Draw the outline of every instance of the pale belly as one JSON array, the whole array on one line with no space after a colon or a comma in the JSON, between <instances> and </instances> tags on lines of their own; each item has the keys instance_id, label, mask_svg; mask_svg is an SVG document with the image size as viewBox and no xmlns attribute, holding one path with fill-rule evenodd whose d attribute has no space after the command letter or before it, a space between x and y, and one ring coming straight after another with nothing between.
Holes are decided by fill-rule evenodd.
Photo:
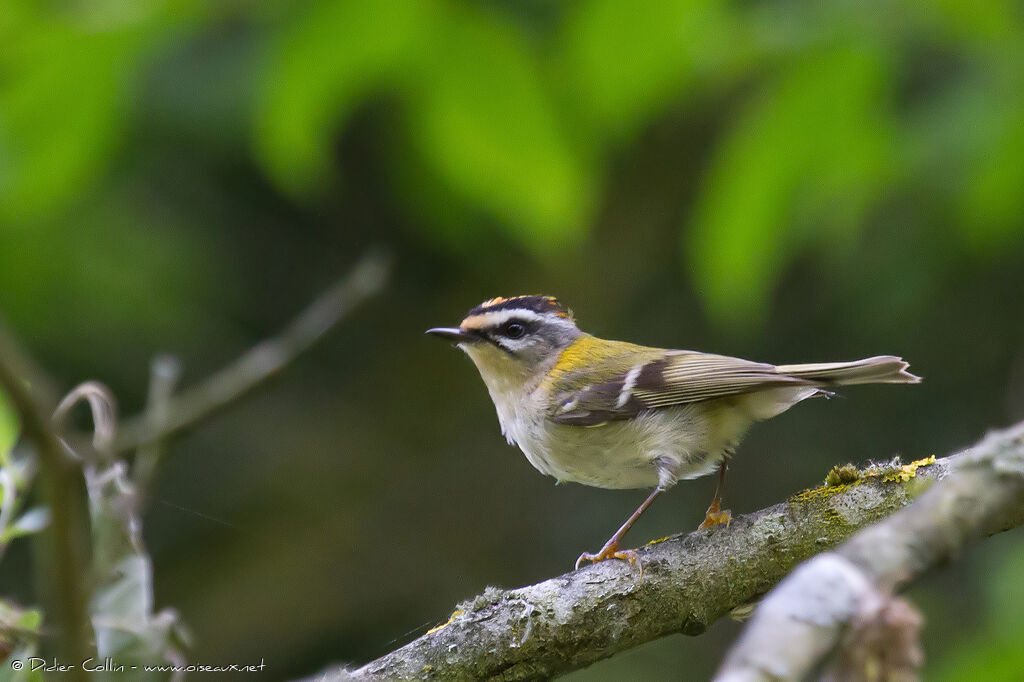
<instances>
[{"instance_id":1,"label":"pale belly","mask_svg":"<svg viewBox=\"0 0 1024 682\"><path fill-rule=\"evenodd\" d=\"M488 385L503 431L509 441L517 444L536 469L559 480L606 488L626 489L630 488L671 487L679 480L696 478L713 473L727 453L731 453L752 423L772 417L818 392L814 387L777 388L744 395L657 409L639 414L635 418L589 427L554 424L545 418L545 396L538 391L521 403L513 398L519 393L506 387Z\"/></svg>"},{"instance_id":2,"label":"pale belly","mask_svg":"<svg viewBox=\"0 0 1024 682\"><path fill-rule=\"evenodd\" d=\"M696 478L714 472L731 443L751 422L744 417L741 424L724 424L720 416L710 420L706 403L652 411L630 420L616 421L593 427L558 425L545 420L520 423L507 431L509 438L518 444L535 468L562 481L570 481L596 487L623 489L662 486L668 488L678 480Z\"/></svg>"}]
</instances>

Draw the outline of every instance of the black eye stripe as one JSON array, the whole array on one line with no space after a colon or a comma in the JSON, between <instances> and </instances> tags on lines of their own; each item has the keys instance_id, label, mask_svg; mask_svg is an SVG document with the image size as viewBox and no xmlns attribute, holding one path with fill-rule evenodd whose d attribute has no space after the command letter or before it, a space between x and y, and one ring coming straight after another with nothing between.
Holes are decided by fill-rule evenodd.
<instances>
[{"instance_id":1,"label":"black eye stripe","mask_svg":"<svg viewBox=\"0 0 1024 682\"><path fill-rule=\"evenodd\" d=\"M487 330L487 336L494 342L500 345L500 343L503 339L516 340L520 339L536 331L537 324L526 320L513 318Z\"/></svg>"}]
</instances>

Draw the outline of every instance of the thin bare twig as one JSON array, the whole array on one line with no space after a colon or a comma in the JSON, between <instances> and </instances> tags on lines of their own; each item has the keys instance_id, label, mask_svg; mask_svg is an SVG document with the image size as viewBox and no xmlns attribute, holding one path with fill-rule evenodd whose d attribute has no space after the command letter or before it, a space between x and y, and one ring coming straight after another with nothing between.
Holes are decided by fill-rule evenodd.
<instances>
[{"instance_id":1,"label":"thin bare twig","mask_svg":"<svg viewBox=\"0 0 1024 682\"><path fill-rule=\"evenodd\" d=\"M173 393L182 374L182 364L177 358L167 355L159 355L151 363L150 382L145 417L148 424L154 429L158 429L160 424L169 418L169 406ZM145 503L164 446L163 439L154 439L139 448L135 459L132 474L138 501L141 505Z\"/></svg>"},{"instance_id":2,"label":"thin bare twig","mask_svg":"<svg viewBox=\"0 0 1024 682\"><path fill-rule=\"evenodd\" d=\"M389 258L377 251L364 256L353 270L298 315L280 334L261 343L199 385L178 396L171 397L181 369L159 358L155 363L147 413L128 422L118 435L114 396L101 384L90 381L75 388L52 410L53 419L46 418L55 395L45 377L21 351L13 339L0 328L0 383L20 418L24 438L36 447L46 503L50 509L51 523L44 535L48 549L39 573L49 578L46 590L49 600L45 611L60 632L57 658L73 667L67 673L70 679L82 679L82 661L94 656L94 635L88 616L85 578L89 573L87 556L89 533L82 475L97 493L111 480L123 488L120 493L134 498L136 486L127 480L125 463L105 461L121 452L139 448L135 482L145 488L153 475L161 440L206 418L248 393L311 347L345 315L384 286L389 270ZM58 429L79 401L89 402L94 422L92 445L100 459L81 456L59 438ZM141 548L138 520L133 515L126 527L130 542Z\"/></svg>"},{"instance_id":3,"label":"thin bare twig","mask_svg":"<svg viewBox=\"0 0 1024 682\"><path fill-rule=\"evenodd\" d=\"M159 423L154 423L154 415L145 415L124 422L114 446L116 452L128 451L167 437L207 418L237 400L280 370L310 348L354 308L383 288L390 270L390 258L375 250L364 256L347 276L335 284L311 304L277 335L258 344L229 365L212 375L200 384L184 391L168 401Z\"/></svg>"},{"instance_id":4,"label":"thin bare twig","mask_svg":"<svg viewBox=\"0 0 1024 682\"><path fill-rule=\"evenodd\" d=\"M0 327L0 383L19 416L23 437L33 444L39 459L44 498L50 510L50 526L43 532L44 562L37 573L45 579L44 587L48 598L47 615L58 628L58 657L76 666L67 673L70 679L84 679L80 663L93 655L91 628L87 614L87 591L84 584L88 562L85 555L88 541L88 530L80 526L88 519L80 470L68 458L49 417L56 402L48 381L5 330Z\"/></svg>"}]
</instances>

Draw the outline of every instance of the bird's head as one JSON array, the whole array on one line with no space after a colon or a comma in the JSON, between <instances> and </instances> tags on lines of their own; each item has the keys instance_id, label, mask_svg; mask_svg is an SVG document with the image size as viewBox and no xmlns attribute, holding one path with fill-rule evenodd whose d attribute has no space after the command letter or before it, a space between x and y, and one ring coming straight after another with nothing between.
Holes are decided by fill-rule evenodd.
<instances>
[{"instance_id":1,"label":"bird's head","mask_svg":"<svg viewBox=\"0 0 1024 682\"><path fill-rule=\"evenodd\" d=\"M487 300L469 311L458 327L429 329L426 333L452 341L470 356L490 388L504 390L518 387L530 377L549 370L553 366L561 352L582 334L574 322L571 311L552 296L530 295Z\"/></svg>"}]
</instances>

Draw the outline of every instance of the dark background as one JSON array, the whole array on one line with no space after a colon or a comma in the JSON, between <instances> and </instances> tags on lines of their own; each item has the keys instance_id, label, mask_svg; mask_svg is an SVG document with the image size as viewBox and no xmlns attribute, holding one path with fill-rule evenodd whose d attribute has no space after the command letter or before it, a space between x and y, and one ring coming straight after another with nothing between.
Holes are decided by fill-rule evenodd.
<instances>
[{"instance_id":1,"label":"dark background","mask_svg":"<svg viewBox=\"0 0 1024 682\"><path fill-rule=\"evenodd\" d=\"M563 573L582 550L595 550L647 494L553 485L501 438L493 408L470 361L421 333L430 326L455 324L470 306L495 295L549 292L571 305L582 328L597 335L781 363L902 354L923 385L852 387L839 400L811 402L753 430L736 457L725 500L735 514L752 511L819 482L834 463L944 455L1024 416L1024 59L1024 23L1019 2L570 2L187 2L13 2L0 15L0 307L7 322L64 387L95 377L112 386L128 415L143 405L150 357L171 351L186 363L185 383L197 381L275 331L374 244L391 249L396 267L386 292L355 312L320 346L243 404L171 444L146 521L159 605L178 608L195 635L193 660L205 663L265 660L274 679L311 673L332 662L366 662L446 619L454 604L492 584L511 588ZM919 583L909 595L925 614L926 679L1017 680L1024 665L1024 537L1017 531L994 539ZM706 678L740 627L723 621L698 638L669 637L569 676L581 680ZM711 478L681 484L651 509L630 535L634 544L696 526L714 488ZM2 593L32 604L31 555L16 543L0 565Z\"/></svg>"}]
</instances>

